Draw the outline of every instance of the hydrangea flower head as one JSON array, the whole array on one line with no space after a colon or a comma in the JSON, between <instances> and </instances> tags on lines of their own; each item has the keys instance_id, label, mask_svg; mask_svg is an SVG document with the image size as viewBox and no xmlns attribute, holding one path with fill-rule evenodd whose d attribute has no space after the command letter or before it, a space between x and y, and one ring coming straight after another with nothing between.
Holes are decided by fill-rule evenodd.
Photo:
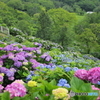
<instances>
[{"instance_id":1,"label":"hydrangea flower head","mask_svg":"<svg viewBox=\"0 0 100 100\"><path fill-rule=\"evenodd\" d=\"M52 89L52 93L54 96L55 100L61 99L65 100L63 99L68 97L68 90L64 88L58 88L53 90Z\"/></svg>"},{"instance_id":2,"label":"hydrangea flower head","mask_svg":"<svg viewBox=\"0 0 100 100\"><path fill-rule=\"evenodd\" d=\"M28 86L31 87L37 86L37 82L35 81L28 81Z\"/></svg>"},{"instance_id":3,"label":"hydrangea flower head","mask_svg":"<svg viewBox=\"0 0 100 100\"><path fill-rule=\"evenodd\" d=\"M95 67L90 69L89 68L88 75L88 81L90 81L92 83L97 84L98 82L99 80L100 82L100 67Z\"/></svg>"},{"instance_id":4,"label":"hydrangea flower head","mask_svg":"<svg viewBox=\"0 0 100 100\"><path fill-rule=\"evenodd\" d=\"M11 94L10 95L11 98L16 97L22 97L26 95L26 89L23 84L14 82L12 84L8 85L5 87L5 91L7 91Z\"/></svg>"},{"instance_id":5,"label":"hydrangea flower head","mask_svg":"<svg viewBox=\"0 0 100 100\"><path fill-rule=\"evenodd\" d=\"M86 80L88 79L88 71L84 69L80 69L75 72L75 76L79 78L79 79Z\"/></svg>"},{"instance_id":6,"label":"hydrangea flower head","mask_svg":"<svg viewBox=\"0 0 100 100\"><path fill-rule=\"evenodd\" d=\"M64 84L68 83L67 82L67 80L65 79L61 79L60 78L59 83Z\"/></svg>"},{"instance_id":7,"label":"hydrangea flower head","mask_svg":"<svg viewBox=\"0 0 100 100\"><path fill-rule=\"evenodd\" d=\"M71 67L66 67L65 70L67 72L71 71Z\"/></svg>"}]
</instances>

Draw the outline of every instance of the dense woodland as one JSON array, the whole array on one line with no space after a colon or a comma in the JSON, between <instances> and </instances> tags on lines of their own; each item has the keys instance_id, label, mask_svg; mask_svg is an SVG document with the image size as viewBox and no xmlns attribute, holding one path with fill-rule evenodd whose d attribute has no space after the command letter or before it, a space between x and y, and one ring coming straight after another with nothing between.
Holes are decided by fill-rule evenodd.
<instances>
[{"instance_id":1,"label":"dense woodland","mask_svg":"<svg viewBox=\"0 0 100 100\"><path fill-rule=\"evenodd\" d=\"M78 51L82 52L80 53L91 54L99 58L100 58L100 11L100 0L0 0L0 26L5 26L9 27L10 31L10 34L14 36L18 36L27 38L28 36L32 36L46 40L49 40L59 44L63 46L65 50ZM88 12L94 12L92 13L86 13Z\"/></svg>"}]
</instances>

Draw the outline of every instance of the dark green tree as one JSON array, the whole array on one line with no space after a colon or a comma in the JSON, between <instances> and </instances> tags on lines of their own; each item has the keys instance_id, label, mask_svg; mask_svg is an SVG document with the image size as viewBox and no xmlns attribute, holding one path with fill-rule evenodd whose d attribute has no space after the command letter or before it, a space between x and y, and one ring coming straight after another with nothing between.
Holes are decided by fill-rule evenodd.
<instances>
[{"instance_id":1,"label":"dark green tree","mask_svg":"<svg viewBox=\"0 0 100 100\"><path fill-rule=\"evenodd\" d=\"M51 33L52 31L51 32L52 25L52 21L49 16L47 12L46 11L42 11L40 14L39 18L38 19L39 24L39 28L37 32L36 37L41 38L46 40L50 40Z\"/></svg>"}]
</instances>

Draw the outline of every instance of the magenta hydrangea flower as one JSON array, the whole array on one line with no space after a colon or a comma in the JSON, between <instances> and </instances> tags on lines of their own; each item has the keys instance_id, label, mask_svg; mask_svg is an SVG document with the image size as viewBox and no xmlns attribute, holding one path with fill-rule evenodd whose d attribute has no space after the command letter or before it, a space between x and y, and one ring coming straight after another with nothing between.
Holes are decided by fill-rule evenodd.
<instances>
[{"instance_id":1,"label":"magenta hydrangea flower","mask_svg":"<svg viewBox=\"0 0 100 100\"><path fill-rule=\"evenodd\" d=\"M88 71L84 69L80 69L75 72L75 76L79 78L79 79L86 80L88 79Z\"/></svg>"},{"instance_id":2,"label":"magenta hydrangea flower","mask_svg":"<svg viewBox=\"0 0 100 100\"><path fill-rule=\"evenodd\" d=\"M99 80L100 82L100 67L97 67L89 69L88 74L88 81L90 81L92 83L97 84L98 82Z\"/></svg>"},{"instance_id":3,"label":"magenta hydrangea flower","mask_svg":"<svg viewBox=\"0 0 100 100\"><path fill-rule=\"evenodd\" d=\"M26 89L24 85L20 83L13 82L12 84L8 85L5 87L5 91L7 91L11 94L10 95L11 98L16 97L22 97L26 95Z\"/></svg>"}]
</instances>

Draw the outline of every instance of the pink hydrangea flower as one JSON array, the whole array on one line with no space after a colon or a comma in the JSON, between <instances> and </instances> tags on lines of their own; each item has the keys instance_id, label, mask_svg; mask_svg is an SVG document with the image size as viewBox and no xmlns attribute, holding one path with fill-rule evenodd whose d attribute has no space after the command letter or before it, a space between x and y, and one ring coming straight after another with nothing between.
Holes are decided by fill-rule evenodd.
<instances>
[{"instance_id":1,"label":"pink hydrangea flower","mask_svg":"<svg viewBox=\"0 0 100 100\"><path fill-rule=\"evenodd\" d=\"M0 76L0 82L4 81L3 80L3 76L1 74Z\"/></svg>"},{"instance_id":2,"label":"pink hydrangea flower","mask_svg":"<svg viewBox=\"0 0 100 100\"><path fill-rule=\"evenodd\" d=\"M88 76L87 78L88 75L88 71L83 69L80 69L75 72L75 76L78 77L78 78L83 80L87 80Z\"/></svg>"},{"instance_id":3,"label":"pink hydrangea flower","mask_svg":"<svg viewBox=\"0 0 100 100\"><path fill-rule=\"evenodd\" d=\"M100 90L100 89L94 86L94 85L90 86L92 87L92 90ZM96 100L100 100L100 96L98 97L97 98Z\"/></svg>"},{"instance_id":4,"label":"pink hydrangea flower","mask_svg":"<svg viewBox=\"0 0 100 100\"><path fill-rule=\"evenodd\" d=\"M26 89L24 85L20 83L13 82L12 84L8 85L5 87L5 91L7 91L11 94L10 95L11 98L16 97L22 97L26 95Z\"/></svg>"},{"instance_id":5,"label":"pink hydrangea flower","mask_svg":"<svg viewBox=\"0 0 100 100\"><path fill-rule=\"evenodd\" d=\"M92 83L97 84L98 82L99 80L100 82L100 67L97 67L89 69L88 74L88 81L90 81Z\"/></svg>"},{"instance_id":6,"label":"pink hydrangea flower","mask_svg":"<svg viewBox=\"0 0 100 100\"><path fill-rule=\"evenodd\" d=\"M93 85L92 84L92 89L95 90L100 90L100 89L96 87Z\"/></svg>"},{"instance_id":7,"label":"pink hydrangea flower","mask_svg":"<svg viewBox=\"0 0 100 100\"><path fill-rule=\"evenodd\" d=\"M4 87L0 84L0 94L1 92L2 91Z\"/></svg>"}]
</instances>

